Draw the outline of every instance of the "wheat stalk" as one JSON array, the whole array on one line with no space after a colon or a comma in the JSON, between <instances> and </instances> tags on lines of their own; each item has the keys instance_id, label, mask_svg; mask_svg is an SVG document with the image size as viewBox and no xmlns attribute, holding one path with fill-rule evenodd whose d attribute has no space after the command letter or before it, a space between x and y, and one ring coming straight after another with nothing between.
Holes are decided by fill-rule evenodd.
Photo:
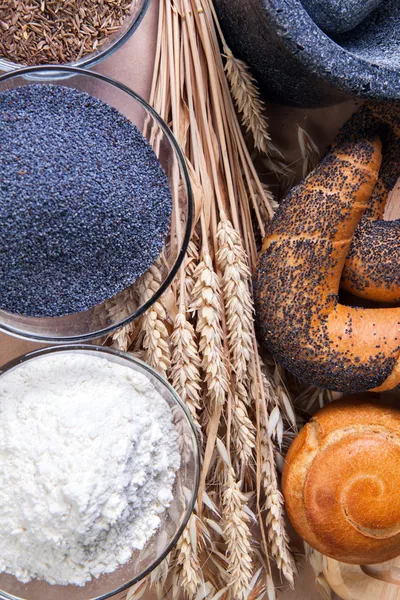
<instances>
[{"instance_id":1,"label":"wheat stalk","mask_svg":"<svg viewBox=\"0 0 400 600\"><path fill-rule=\"evenodd\" d=\"M219 51L218 26L211 0L160 0L159 39L152 92L152 101L166 121L171 125L190 167L190 175L195 188L201 188L196 208L197 235L193 236L184 267L185 276L171 287L173 298L162 300L155 310L155 323L143 320L144 331L141 340L148 349L163 363L171 345L173 361L168 373L173 384L185 398L193 415L197 417L199 405L208 418L204 433L203 460L197 513L179 544L178 555L171 564L172 598L181 599L184 585L188 596L229 600L254 599L263 593L263 585L269 598L274 596L268 558L273 549L282 570L287 569L278 537L284 529L277 479L272 443L267 433L268 419L275 407L274 400L267 407L260 374L252 311L250 271L256 263L259 237L253 230L253 218L263 236L265 222L272 216L271 197L260 181L244 139L232 97L236 93L237 106L242 108L243 124L253 132L258 149L270 152L270 159L276 154L270 143L267 124L257 89L246 67L225 48L227 73ZM262 538L260 552L263 582L252 570L258 569L258 559L252 560L248 516L250 512L249 497L255 503ZM260 414L263 410L265 414L264 435L268 444L273 474L261 476L261 453ZM202 548L196 534L206 521L210 526L210 543ZM266 523L262 511L266 505L264 490L268 491L269 511L275 518ZM220 441L225 447L224 467L214 448ZM179 217L171 224L176 240L181 239ZM245 476L245 487L240 484L231 463ZM256 468L243 469L251 458L256 461ZM282 423L286 413L280 404L279 414ZM277 439L280 425L276 425L271 433ZM149 343L153 327L156 334L153 346ZM199 389L199 358L202 381ZM200 346L197 352L194 329ZM200 265L197 246L202 249ZM222 514L223 528L218 524ZM156 327L163 325L162 334ZM218 214L222 220L218 228ZM229 72L232 94L228 81Z\"/></svg>"},{"instance_id":2,"label":"wheat stalk","mask_svg":"<svg viewBox=\"0 0 400 600\"><path fill-rule=\"evenodd\" d=\"M107 315L107 324L124 320L135 312L137 308L137 299L134 290L134 286L131 286L122 292L105 302L105 307ZM115 331L111 336L111 345L117 349L127 352L134 341L138 333L137 321L133 320L125 326Z\"/></svg>"},{"instance_id":3,"label":"wheat stalk","mask_svg":"<svg viewBox=\"0 0 400 600\"><path fill-rule=\"evenodd\" d=\"M265 497L266 524L271 554L275 560L278 568L293 588L294 584L295 564L289 546L289 539L285 529L283 506L283 498L278 488L278 484L274 456L274 452L272 443L266 427L262 426L260 443L261 451L262 480Z\"/></svg>"},{"instance_id":4,"label":"wheat stalk","mask_svg":"<svg viewBox=\"0 0 400 600\"><path fill-rule=\"evenodd\" d=\"M246 391L242 384L237 383L232 402L231 415L231 422L233 431L232 442L241 462L243 468L246 466L252 457L256 439L256 429L251 419L249 418L246 404L244 400L246 397Z\"/></svg>"},{"instance_id":5,"label":"wheat stalk","mask_svg":"<svg viewBox=\"0 0 400 600\"><path fill-rule=\"evenodd\" d=\"M225 402L229 386L227 369L224 361L223 344L223 333L221 325L221 318L222 310L219 278L214 270L211 256L205 251L202 256L202 260L196 268L194 274L195 283L192 292L193 299L189 309L197 315L196 329L199 336L199 349L201 357L201 361L208 396L213 404L221 407Z\"/></svg>"},{"instance_id":6,"label":"wheat stalk","mask_svg":"<svg viewBox=\"0 0 400 600\"><path fill-rule=\"evenodd\" d=\"M248 365L253 355L254 328L253 323L253 304L249 288L250 272L248 268L248 260L242 244L241 237L227 218L225 213L221 210L220 221L217 231L218 250L217 255L217 261L222 274L222 287L226 318L230 356L230 366L235 376L236 386L233 398L231 417L234 434L233 443L244 466L252 456L255 443L255 428L248 415L246 404L250 397L245 390L248 382Z\"/></svg>"},{"instance_id":7,"label":"wheat stalk","mask_svg":"<svg viewBox=\"0 0 400 600\"><path fill-rule=\"evenodd\" d=\"M223 211L217 231L217 239L219 248L217 254L217 261L222 273L222 289L225 308L231 363L231 367L239 381L247 381L247 366L252 356L253 336L253 305L249 288L250 272L248 268L248 260L242 244L240 234L234 229L232 224L227 218Z\"/></svg>"},{"instance_id":8,"label":"wheat stalk","mask_svg":"<svg viewBox=\"0 0 400 600\"><path fill-rule=\"evenodd\" d=\"M319 151L318 147L311 137L309 133L299 125L297 127L298 141L303 162L302 167L302 175L304 179L315 166L316 159L317 161L319 156Z\"/></svg>"},{"instance_id":9,"label":"wheat stalk","mask_svg":"<svg viewBox=\"0 0 400 600\"><path fill-rule=\"evenodd\" d=\"M138 328L136 321L132 321L132 322L125 326L119 329L112 334L112 346L121 351L127 352L131 346L137 334Z\"/></svg>"},{"instance_id":10,"label":"wheat stalk","mask_svg":"<svg viewBox=\"0 0 400 600\"><path fill-rule=\"evenodd\" d=\"M280 449L284 446L286 447L292 440L293 434L297 432L297 421L292 402L288 394L283 385L279 371L274 362L275 372L272 378L267 367L260 357L261 373L261 378L268 416L268 421L267 428L268 434L274 441L278 443Z\"/></svg>"},{"instance_id":11,"label":"wheat stalk","mask_svg":"<svg viewBox=\"0 0 400 600\"><path fill-rule=\"evenodd\" d=\"M262 191L263 191L262 195L258 189L254 189L255 200L259 209L260 215L264 223L268 223L271 219L270 212L275 213L279 206L279 204L274 197L268 187L264 184L262 184Z\"/></svg>"},{"instance_id":12,"label":"wheat stalk","mask_svg":"<svg viewBox=\"0 0 400 600\"><path fill-rule=\"evenodd\" d=\"M185 261L185 294L189 304L191 303L193 287L195 282L194 275L197 266L199 261L199 253L197 245L195 239L191 239L187 251Z\"/></svg>"},{"instance_id":13,"label":"wheat stalk","mask_svg":"<svg viewBox=\"0 0 400 600\"><path fill-rule=\"evenodd\" d=\"M294 588L295 565L289 547L289 539L284 529L283 502L283 496L275 486L271 485L266 488L266 502L265 507L267 512L266 523L268 530L268 539L271 545L271 553L275 560L278 568L289 583L292 588Z\"/></svg>"},{"instance_id":14,"label":"wheat stalk","mask_svg":"<svg viewBox=\"0 0 400 600\"><path fill-rule=\"evenodd\" d=\"M197 525L198 517L193 514L190 519L177 545L177 554L176 569L179 579L180 584L183 588L189 599L194 598L196 594L200 584L203 580L202 575L202 571L198 555L198 529Z\"/></svg>"},{"instance_id":15,"label":"wheat stalk","mask_svg":"<svg viewBox=\"0 0 400 600\"><path fill-rule=\"evenodd\" d=\"M232 95L236 103L238 111L241 113L243 125L247 131L251 131L254 139L254 145L260 151L267 154L270 141L267 119L264 114L264 105L260 98L260 93L246 63L236 58L228 47L224 44L223 51L226 58L225 69L230 86Z\"/></svg>"},{"instance_id":16,"label":"wheat stalk","mask_svg":"<svg viewBox=\"0 0 400 600\"><path fill-rule=\"evenodd\" d=\"M149 585L149 577L148 577L138 582L131 587L129 589L127 593L126 600L139 600L144 597L144 595L148 589Z\"/></svg>"},{"instance_id":17,"label":"wheat stalk","mask_svg":"<svg viewBox=\"0 0 400 600\"><path fill-rule=\"evenodd\" d=\"M160 564L157 565L155 569L153 569L149 576L149 583L150 587L156 595L158 600L162 600L165 596L165 585L166 585L170 570L171 557L171 553L169 553Z\"/></svg>"},{"instance_id":18,"label":"wheat stalk","mask_svg":"<svg viewBox=\"0 0 400 600\"><path fill-rule=\"evenodd\" d=\"M170 356L169 335L168 330L165 324L167 320L167 311L159 298L144 315L142 321L142 330L144 334L143 341L143 347L145 351L145 360L161 374L165 376L170 366ZM161 279L161 274L156 262L145 275L141 277L139 284L140 295L143 302L148 301L160 287Z\"/></svg>"},{"instance_id":19,"label":"wheat stalk","mask_svg":"<svg viewBox=\"0 0 400 600\"><path fill-rule=\"evenodd\" d=\"M145 357L149 365L153 367L161 374L165 376L170 366L170 350L168 338L168 331L165 325L165 321L166 317L164 308L160 302L156 302L143 318L143 329L145 333L143 340L143 346L146 352Z\"/></svg>"},{"instance_id":20,"label":"wheat stalk","mask_svg":"<svg viewBox=\"0 0 400 600\"><path fill-rule=\"evenodd\" d=\"M252 579L252 544L251 533L248 525L249 517L244 508L247 503L247 499L240 489L240 483L235 480L234 472L232 467L226 469L226 478L223 495L223 516L224 522L223 533L226 545L228 565L227 569L229 576L229 580L228 585L232 590L235 599L240 600L245 600L250 583Z\"/></svg>"},{"instance_id":21,"label":"wheat stalk","mask_svg":"<svg viewBox=\"0 0 400 600\"><path fill-rule=\"evenodd\" d=\"M180 397L186 404L196 425L200 429L198 414L200 410L201 393L200 380L200 375L201 361L199 355L198 347L194 329L190 322L188 321L184 312L179 312L175 319L173 332L171 336L172 354L171 366L169 377L172 385Z\"/></svg>"}]
</instances>

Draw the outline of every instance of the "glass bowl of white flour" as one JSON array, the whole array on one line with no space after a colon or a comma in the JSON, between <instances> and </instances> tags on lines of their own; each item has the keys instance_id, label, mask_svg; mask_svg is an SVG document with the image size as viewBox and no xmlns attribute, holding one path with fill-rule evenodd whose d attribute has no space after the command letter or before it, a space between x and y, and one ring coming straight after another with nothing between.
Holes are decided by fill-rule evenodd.
<instances>
[{"instance_id":1,"label":"glass bowl of white flour","mask_svg":"<svg viewBox=\"0 0 400 600\"><path fill-rule=\"evenodd\" d=\"M0 371L0 597L12 600L104 600L136 583L158 565L175 545L190 517L198 491L200 462L197 435L188 410L169 384L147 365L128 355L106 348L87 345L75 345L49 348L33 352L9 363Z\"/></svg>"}]
</instances>

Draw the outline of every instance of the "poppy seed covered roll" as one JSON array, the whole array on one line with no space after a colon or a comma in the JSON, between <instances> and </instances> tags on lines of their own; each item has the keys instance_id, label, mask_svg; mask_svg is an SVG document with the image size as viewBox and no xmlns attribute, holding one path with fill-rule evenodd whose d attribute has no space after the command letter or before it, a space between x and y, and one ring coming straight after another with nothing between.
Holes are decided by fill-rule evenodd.
<instances>
[{"instance_id":1,"label":"poppy seed covered roll","mask_svg":"<svg viewBox=\"0 0 400 600\"><path fill-rule=\"evenodd\" d=\"M356 228L366 208L378 176L381 160L381 142L372 136L360 140L345 138L318 166L305 181L294 189L280 206L265 238L254 281L257 322L260 338L280 363L301 379L324 388L350 393L374 389L391 389L400 384L399 356L400 352L400 308L386 309L364 309L340 305L338 297L339 284L345 260Z\"/></svg>"},{"instance_id":2,"label":"poppy seed covered roll","mask_svg":"<svg viewBox=\"0 0 400 600\"><path fill-rule=\"evenodd\" d=\"M400 220L388 221L383 220L386 202L400 175L400 109L398 103L378 103L370 102L363 106L344 126L338 136L336 143L341 143L346 137L363 137L366 131L373 132L382 140L382 163L377 182L372 193L368 207L356 229L342 275L341 287L355 295L369 300L390 303L400 303Z\"/></svg>"}]
</instances>

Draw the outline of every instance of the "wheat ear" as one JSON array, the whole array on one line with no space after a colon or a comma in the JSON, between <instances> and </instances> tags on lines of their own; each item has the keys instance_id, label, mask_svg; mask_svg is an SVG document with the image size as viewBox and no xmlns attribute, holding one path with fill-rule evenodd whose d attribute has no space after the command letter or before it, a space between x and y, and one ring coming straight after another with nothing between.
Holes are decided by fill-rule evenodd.
<instances>
[{"instance_id":1,"label":"wheat ear","mask_svg":"<svg viewBox=\"0 0 400 600\"><path fill-rule=\"evenodd\" d=\"M171 556L170 552L158 566L151 572L149 576L150 580L150 588L154 591L156 595L158 600L162 600L165 596L165 587L169 574L170 570Z\"/></svg>"},{"instance_id":2,"label":"wheat ear","mask_svg":"<svg viewBox=\"0 0 400 600\"><path fill-rule=\"evenodd\" d=\"M303 166L302 175L304 179L313 168L320 155L318 147L311 137L309 133L299 125L297 130L298 136L298 140L301 154L303 162Z\"/></svg>"},{"instance_id":3,"label":"wheat ear","mask_svg":"<svg viewBox=\"0 0 400 600\"><path fill-rule=\"evenodd\" d=\"M296 417L292 403L280 380L279 373L275 367L275 375L271 377L270 373L262 359L260 358L263 389L266 402L266 408L268 412L268 434L274 441L278 443L279 447L286 446L289 441L291 442L293 435L298 431Z\"/></svg>"},{"instance_id":4,"label":"wheat ear","mask_svg":"<svg viewBox=\"0 0 400 600\"><path fill-rule=\"evenodd\" d=\"M226 314L226 320L231 362L231 366L238 380L243 382L248 379L247 366L252 356L253 340L252 334L253 330L253 306L249 288L250 275L247 257L243 247L241 238L223 211L217 231L218 248L217 261L222 273L222 289Z\"/></svg>"},{"instance_id":5,"label":"wheat ear","mask_svg":"<svg viewBox=\"0 0 400 600\"><path fill-rule=\"evenodd\" d=\"M279 204L269 189L267 185L263 184L260 184L261 192L256 187L253 182L253 191L256 202L262 219L264 223L268 223L271 219L271 212L274 214L278 208Z\"/></svg>"},{"instance_id":6,"label":"wheat ear","mask_svg":"<svg viewBox=\"0 0 400 600\"><path fill-rule=\"evenodd\" d=\"M143 347L145 351L145 360L161 374L165 376L170 366L170 348L168 340L168 331L165 324L167 320L167 313L161 299L158 299L144 315L142 321L142 330L144 334L143 341ZM146 274L140 279L139 288L142 302L148 301L159 288L161 281L161 274L158 267L155 263Z\"/></svg>"},{"instance_id":7,"label":"wheat ear","mask_svg":"<svg viewBox=\"0 0 400 600\"><path fill-rule=\"evenodd\" d=\"M199 261L199 253L197 245L193 238L189 243L186 255L185 264L185 295L188 300L188 304L190 304L192 297L192 293L195 281L194 276L195 271Z\"/></svg>"},{"instance_id":8,"label":"wheat ear","mask_svg":"<svg viewBox=\"0 0 400 600\"><path fill-rule=\"evenodd\" d=\"M202 571L197 551L198 547L198 529L197 525L198 517L193 513L177 545L177 559L176 564L179 581L190 600L194 599L200 584L203 580L202 575Z\"/></svg>"},{"instance_id":9,"label":"wheat ear","mask_svg":"<svg viewBox=\"0 0 400 600\"><path fill-rule=\"evenodd\" d=\"M148 591L149 585L149 577L147 577L138 582L129 588L126 596L126 600L139 600L144 597L144 594Z\"/></svg>"},{"instance_id":10,"label":"wheat ear","mask_svg":"<svg viewBox=\"0 0 400 600\"><path fill-rule=\"evenodd\" d=\"M244 468L252 457L256 441L256 431L253 423L249 417L246 404L243 400L243 397L246 397L246 392L241 384L237 384L233 397L231 411L231 420L233 432L232 441L235 450Z\"/></svg>"},{"instance_id":11,"label":"wheat ear","mask_svg":"<svg viewBox=\"0 0 400 600\"><path fill-rule=\"evenodd\" d=\"M267 120L264 114L264 105L260 98L260 93L256 85L255 79L251 74L249 68L245 62L236 58L228 47L224 44L223 51L226 58L225 69L230 88L238 110L241 114L243 124L246 130L252 132L255 147L260 151L267 154L269 145L271 139L268 130L268 125Z\"/></svg>"},{"instance_id":12,"label":"wheat ear","mask_svg":"<svg viewBox=\"0 0 400 600\"><path fill-rule=\"evenodd\" d=\"M192 302L189 309L197 314L196 330L199 336L199 349L201 357L201 363L204 374L208 398L217 406L223 406L228 390L228 372L224 361L223 344L223 334L221 324L221 318L222 310L219 278L214 270L211 255L207 252L203 252L202 259L196 268L194 274L195 283L192 292Z\"/></svg>"},{"instance_id":13,"label":"wheat ear","mask_svg":"<svg viewBox=\"0 0 400 600\"><path fill-rule=\"evenodd\" d=\"M276 562L278 568L289 583L292 588L294 584L295 564L289 546L289 539L286 531L284 519L283 498L281 493L278 488L278 483L274 455L274 450L272 442L268 433L267 426L262 425L260 434L261 436L260 443L261 449L262 481L265 497L266 524L271 553Z\"/></svg>"},{"instance_id":14,"label":"wheat ear","mask_svg":"<svg viewBox=\"0 0 400 600\"><path fill-rule=\"evenodd\" d=\"M246 404L250 402L246 389L248 382L248 366L253 354L253 305L249 287L250 276L247 257L243 247L241 238L222 210L217 231L217 238L218 244L217 261L222 274L222 287L228 335L228 341L230 356L230 365L235 377L235 390L233 399L231 416L234 433L233 444L243 464L247 463L251 456L255 443L255 428L248 415Z\"/></svg>"},{"instance_id":15,"label":"wheat ear","mask_svg":"<svg viewBox=\"0 0 400 600\"><path fill-rule=\"evenodd\" d=\"M248 525L249 517L244 510L247 500L246 496L240 491L240 483L236 481L234 472L232 466L226 469L226 478L223 495L223 516L224 522L223 533L227 551L229 581L228 585L232 590L235 599L240 600L245 600L250 583L252 579L252 542L251 533Z\"/></svg>"},{"instance_id":16,"label":"wheat ear","mask_svg":"<svg viewBox=\"0 0 400 600\"><path fill-rule=\"evenodd\" d=\"M108 323L113 322L122 321L135 312L137 308L137 299L134 292L133 286L131 286L115 297L106 301L105 305L108 318ZM135 320L114 332L111 336L111 345L116 348L123 351L127 352L137 336L138 330L137 322Z\"/></svg>"},{"instance_id":17,"label":"wheat ear","mask_svg":"<svg viewBox=\"0 0 400 600\"><path fill-rule=\"evenodd\" d=\"M193 327L186 317L185 312L179 312L175 318L173 332L171 336L172 351L171 370L170 368L169 378L173 387L180 397L186 404L197 427L200 428L198 417L198 413L200 410L200 397L201 393L200 380L200 372L201 364L195 332Z\"/></svg>"},{"instance_id":18,"label":"wheat ear","mask_svg":"<svg viewBox=\"0 0 400 600\"><path fill-rule=\"evenodd\" d=\"M112 334L112 346L124 352L127 352L131 346L137 334L138 329L137 322L133 321L125 326L119 329Z\"/></svg>"}]
</instances>

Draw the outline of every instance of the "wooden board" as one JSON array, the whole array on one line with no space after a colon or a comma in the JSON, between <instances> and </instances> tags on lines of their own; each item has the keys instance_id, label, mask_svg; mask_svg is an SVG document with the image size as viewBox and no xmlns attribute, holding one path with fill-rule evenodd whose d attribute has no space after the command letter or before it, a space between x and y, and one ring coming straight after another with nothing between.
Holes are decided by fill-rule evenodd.
<instances>
[{"instance_id":1,"label":"wooden board","mask_svg":"<svg viewBox=\"0 0 400 600\"><path fill-rule=\"evenodd\" d=\"M363 573L360 567L355 565L347 565L338 562L332 559L326 559L325 562L324 574L328 582L334 591L344 600L400 600L400 587L396 585L382 582L374 579ZM376 567L384 570L385 569L400 568L400 557L395 560Z\"/></svg>"}]
</instances>

